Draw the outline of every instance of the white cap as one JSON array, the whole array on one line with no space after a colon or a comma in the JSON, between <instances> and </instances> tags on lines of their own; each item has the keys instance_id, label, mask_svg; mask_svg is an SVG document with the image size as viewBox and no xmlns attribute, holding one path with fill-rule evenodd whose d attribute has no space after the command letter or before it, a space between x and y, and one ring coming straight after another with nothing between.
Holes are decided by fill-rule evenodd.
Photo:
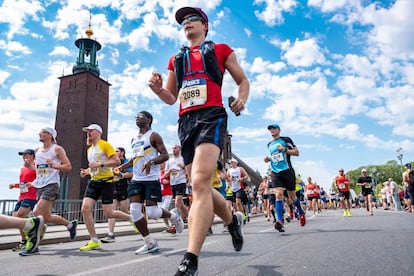
<instances>
[{"instance_id":1,"label":"white cap","mask_svg":"<svg viewBox=\"0 0 414 276\"><path fill-rule=\"evenodd\" d=\"M229 161L232 162L238 163L238 161L234 158L233 158Z\"/></svg>"},{"instance_id":2,"label":"white cap","mask_svg":"<svg viewBox=\"0 0 414 276\"><path fill-rule=\"evenodd\" d=\"M364 168L364 169L361 170L361 173L366 172L368 171Z\"/></svg>"},{"instance_id":3,"label":"white cap","mask_svg":"<svg viewBox=\"0 0 414 276\"><path fill-rule=\"evenodd\" d=\"M47 132L52 135L53 138L56 143L57 131L53 128L49 127L45 127L40 130L43 131Z\"/></svg>"},{"instance_id":4,"label":"white cap","mask_svg":"<svg viewBox=\"0 0 414 276\"><path fill-rule=\"evenodd\" d=\"M100 126L97 124L90 124L89 126L85 127L84 127L81 129L85 132L87 132L87 130L96 130L102 134L102 130L101 126Z\"/></svg>"}]
</instances>

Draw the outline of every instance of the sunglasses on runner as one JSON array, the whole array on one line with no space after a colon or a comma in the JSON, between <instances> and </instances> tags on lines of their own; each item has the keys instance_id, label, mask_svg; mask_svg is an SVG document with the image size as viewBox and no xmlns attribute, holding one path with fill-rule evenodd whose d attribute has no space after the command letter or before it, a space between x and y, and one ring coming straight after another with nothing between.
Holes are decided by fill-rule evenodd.
<instances>
[{"instance_id":1,"label":"sunglasses on runner","mask_svg":"<svg viewBox=\"0 0 414 276\"><path fill-rule=\"evenodd\" d=\"M190 16L186 18L185 17L181 23L181 26L184 26L188 21L191 22L201 21L204 22L203 18L200 18L202 17L195 15L191 15L193 16Z\"/></svg>"}]
</instances>

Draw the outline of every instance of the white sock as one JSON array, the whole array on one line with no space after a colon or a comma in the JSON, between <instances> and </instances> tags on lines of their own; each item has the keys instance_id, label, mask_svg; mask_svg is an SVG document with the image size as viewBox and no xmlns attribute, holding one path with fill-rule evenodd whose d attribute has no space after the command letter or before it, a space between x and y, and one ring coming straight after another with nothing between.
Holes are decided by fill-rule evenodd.
<instances>
[{"instance_id":1,"label":"white sock","mask_svg":"<svg viewBox=\"0 0 414 276\"><path fill-rule=\"evenodd\" d=\"M147 236L143 237L143 241L144 240L147 245L148 243L153 241L153 239L149 233Z\"/></svg>"},{"instance_id":2,"label":"white sock","mask_svg":"<svg viewBox=\"0 0 414 276\"><path fill-rule=\"evenodd\" d=\"M23 229L23 230L27 231L33 228L34 225L33 224L31 219L26 219L25 225Z\"/></svg>"},{"instance_id":3,"label":"white sock","mask_svg":"<svg viewBox=\"0 0 414 276\"><path fill-rule=\"evenodd\" d=\"M94 237L90 239L95 242L99 242L99 241L98 237Z\"/></svg>"},{"instance_id":4,"label":"white sock","mask_svg":"<svg viewBox=\"0 0 414 276\"><path fill-rule=\"evenodd\" d=\"M114 236L114 233L112 232L108 232L109 237L110 236Z\"/></svg>"}]
</instances>

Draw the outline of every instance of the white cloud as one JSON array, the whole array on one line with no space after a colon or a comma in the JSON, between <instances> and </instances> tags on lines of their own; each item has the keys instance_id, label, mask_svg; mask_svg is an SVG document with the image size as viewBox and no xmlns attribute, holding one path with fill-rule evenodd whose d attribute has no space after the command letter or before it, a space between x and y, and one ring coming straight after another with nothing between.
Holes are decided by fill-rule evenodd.
<instances>
[{"instance_id":1,"label":"white cloud","mask_svg":"<svg viewBox=\"0 0 414 276\"><path fill-rule=\"evenodd\" d=\"M25 46L19 42L15 41L8 41L0 40L0 49L4 50L7 57L14 57L19 54L29 55L33 52L26 46Z\"/></svg>"},{"instance_id":2,"label":"white cloud","mask_svg":"<svg viewBox=\"0 0 414 276\"><path fill-rule=\"evenodd\" d=\"M51 56L71 56L71 53L69 49L63 46L56 46L52 52L48 54Z\"/></svg>"},{"instance_id":3,"label":"white cloud","mask_svg":"<svg viewBox=\"0 0 414 276\"><path fill-rule=\"evenodd\" d=\"M283 58L287 61L288 64L298 67L307 67L318 64L324 64L326 61L322 50L319 46L314 38L310 38L301 41L297 39L292 45L288 42L282 44L282 50L284 50Z\"/></svg>"},{"instance_id":4,"label":"white cloud","mask_svg":"<svg viewBox=\"0 0 414 276\"><path fill-rule=\"evenodd\" d=\"M6 71L0 70L0 86L3 86L4 82L8 79L11 74L10 73Z\"/></svg>"},{"instance_id":5,"label":"white cloud","mask_svg":"<svg viewBox=\"0 0 414 276\"><path fill-rule=\"evenodd\" d=\"M297 2L294 0L255 0L253 4L259 6L263 4L265 7L263 11L254 10L256 16L259 20L264 21L266 25L271 26L279 25L284 23L284 19L282 13L285 12L290 12L297 6Z\"/></svg>"},{"instance_id":6,"label":"white cloud","mask_svg":"<svg viewBox=\"0 0 414 276\"><path fill-rule=\"evenodd\" d=\"M10 41L17 34L26 34L27 30L24 26L27 20L31 20L38 21L38 13L41 13L45 11L40 1L27 1L23 0L19 1L11 0L4 0L0 7L0 23L9 23L9 30L7 33L7 37Z\"/></svg>"},{"instance_id":7,"label":"white cloud","mask_svg":"<svg viewBox=\"0 0 414 276\"><path fill-rule=\"evenodd\" d=\"M322 12L333 12L343 7L352 5L353 0L308 0L307 4L312 7L316 7L320 8Z\"/></svg>"}]
</instances>

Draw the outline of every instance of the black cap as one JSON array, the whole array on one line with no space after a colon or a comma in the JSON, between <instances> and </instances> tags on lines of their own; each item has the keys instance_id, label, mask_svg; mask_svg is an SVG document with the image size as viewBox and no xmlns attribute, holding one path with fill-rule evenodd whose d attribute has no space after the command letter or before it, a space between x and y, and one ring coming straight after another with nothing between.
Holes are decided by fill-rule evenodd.
<instances>
[{"instance_id":1,"label":"black cap","mask_svg":"<svg viewBox=\"0 0 414 276\"><path fill-rule=\"evenodd\" d=\"M178 24L180 24L182 23L185 16L189 14L196 14L200 16L204 21L204 22L208 22L208 18L206 14L201 8L195 7L185 7L178 9L175 15L176 20Z\"/></svg>"},{"instance_id":2,"label":"black cap","mask_svg":"<svg viewBox=\"0 0 414 276\"><path fill-rule=\"evenodd\" d=\"M30 154L31 155L35 155L35 151L32 149L27 149L22 152L18 152L19 155Z\"/></svg>"}]
</instances>

